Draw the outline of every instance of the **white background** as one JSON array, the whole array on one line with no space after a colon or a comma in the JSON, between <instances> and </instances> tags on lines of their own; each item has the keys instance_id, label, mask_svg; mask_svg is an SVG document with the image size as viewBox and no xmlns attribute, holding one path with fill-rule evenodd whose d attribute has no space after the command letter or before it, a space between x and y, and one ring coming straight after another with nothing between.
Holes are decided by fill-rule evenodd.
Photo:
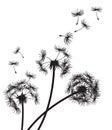
<instances>
[{"instance_id":1,"label":"white background","mask_svg":"<svg viewBox=\"0 0 112 130\"><path fill-rule=\"evenodd\" d=\"M27 70L36 74L37 78L31 82L38 87L38 89L40 100L40 104L36 106L33 101L29 101L25 106L25 123L24 130L25 130L38 115L45 110L46 104L48 99L50 88L52 72L51 74L50 70L47 76L39 72L37 65L35 64L35 60L38 60L39 56L38 55L41 49L45 49L47 52L49 57L55 58L56 54L53 47L56 45L67 47L72 56L71 62L72 66L71 73L63 78L59 78L59 71L56 71L55 89L53 95L52 104L58 100L66 96L65 91L70 78L72 74L81 73L87 71L96 77L100 82L100 87L101 95L99 99L96 104L87 106L81 106L68 100L64 101L63 103L51 110L48 114L44 124L41 129L44 130L91 130L96 130L100 129L107 130L111 130L112 128L111 120L112 116L112 73L112 42L111 38L112 20L111 11L112 13L111 1L103 0L76 0L36 0L0 0L0 60L0 115L0 130L20 130L21 116L14 113L12 109L7 106L3 92L7 88L8 84L16 81L25 78L24 74ZM80 27L80 23L76 28L76 18L71 17L71 12L77 9L84 9L85 13L81 18L86 20L91 26L90 30L83 30L77 33L74 33L74 38L71 44L68 46L64 44L63 39L58 37L59 34L64 34L67 32L72 32L76 29ZM103 8L102 12L99 15L100 21L96 21L95 13L91 12L91 6L99 6ZM12 68L7 63L12 60L18 60L20 64L16 69L19 74L15 75ZM11 52L19 45L26 59L22 59L19 55L15 55ZM36 124L32 130L36 130L39 124Z\"/></svg>"}]
</instances>

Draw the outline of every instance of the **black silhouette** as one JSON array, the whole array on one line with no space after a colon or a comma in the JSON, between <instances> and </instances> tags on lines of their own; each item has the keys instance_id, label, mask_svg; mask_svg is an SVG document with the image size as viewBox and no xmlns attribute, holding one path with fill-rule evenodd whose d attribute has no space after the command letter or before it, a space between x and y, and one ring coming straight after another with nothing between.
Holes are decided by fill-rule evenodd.
<instances>
[{"instance_id":1,"label":"black silhouette","mask_svg":"<svg viewBox=\"0 0 112 130\"><path fill-rule=\"evenodd\" d=\"M25 73L26 77L28 77L29 78L27 82L29 82L31 78L32 79L35 79L36 77L36 75L29 72L27 72Z\"/></svg>"},{"instance_id":2,"label":"black silhouette","mask_svg":"<svg viewBox=\"0 0 112 130\"><path fill-rule=\"evenodd\" d=\"M81 21L82 27L80 29L73 31L76 32L77 32L83 29L84 28L89 29L90 27L85 20L83 20Z\"/></svg>"},{"instance_id":3,"label":"black silhouette","mask_svg":"<svg viewBox=\"0 0 112 130\"><path fill-rule=\"evenodd\" d=\"M38 98L37 89L31 84L27 82L25 81L27 80L22 80L15 83L11 84L10 85L9 83L8 88L5 92L6 99L9 106L13 108L16 112L17 113L23 112L22 113L22 117L21 126L21 130L23 130L24 122L24 104L27 103L28 99L34 99L36 105L38 102ZM21 105L21 109L20 110L19 105Z\"/></svg>"},{"instance_id":4,"label":"black silhouette","mask_svg":"<svg viewBox=\"0 0 112 130\"><path fill-rule=\"evenodd\" d=\"M88 73L86 71L85 73L77 74L78 75L73 75L68 85L66 92L69 94L71 94L75 92L79 92L70 97L71 100L74 101L79 102L77 103L84 105L82 104L87 104L94 103L99 96L100 95L99 93L99 89L98 80L94 79L95 78Z\"/></svg>"},{"instance_id":5,"label":"black silhouette","mask_svg":"<svg viewBox=\"0 0 112 130\"><path fill-rule=\"evenodd\" d=\"M55 46L55 49L58 53L55 59L56 60L50 60L52 59L46 56L46 51L42 50L40 56L40 60L35 62L39 65L40 71L47 73L48 72L46 68L49 66L50 71L52 68L52 81L50 93L48 103L46 109L46 111L40 124L38 128L38 130L40 130L41 127L46 117L47 113L47 112L49 108L53 93L54 84L55 76L55 72L57 68L60 68L61 69L61 73L60 76L63 76L68 73L71 66L70 65L69 61L70 55L67 53L66 48L62 48L58 47ZM61 55L62 53L63 57L59 58L60 53ZM45 59L47 59L50 61L45 62L44 63ZM47 64L46 66L44 65Z\"/></svg>"},{"instance_id":6,"label":"black silhouette","mask_svg":"<svg viewBox=\"0 0 112 130\"><path fill-rule=\"evenodd\" d=\"M18 66L19 64L19 62L15 61L11 61L10 60L9 65L13 66L13 68L16 75L17 73L16 69L15 71L15 66Z\"/></svg>"},{"instance_id":7,"label":"black silhouette","mask_svg":"<svg viewBox=\"0 0 112 130\"><path fill-rule=\"evenodd\" d=\"M77 20L76 25L78 25L79 21L79 17L83 15L84 13L84 11L82 9L80 10L77 9L76 11L71 13L73 17L77 17Z\"/></svg>"},{"instance_id":8,"label":"black silhouette","mask_svg":"<svg viewBox=\"0 0 112 130\"><path fill-rule=\"evenodd\" d=\"M17 47L15 51L12 53L17 54L19 53L23 59L25 57L23 55L20 51L20 47Z\"/></svg>"},{"instance_id":9,"label":"black silhouette","mask_svg":"<svg viewBox=\"0 0 112 130\"><path fill-rule=\"evenodd\" d=\"M87 72L73 75L69 82L66 90L67 96L61 99L52 105L51 106L51 102L53 94L55 78L55 74L57 69L61 70L60 76L62 77L69 73L70 71L71 66L70 61L71 56L67 52L66 48L63 47L63 48L55 46L55 49L58 53L55 59L52 60L52 59L48 57L45 50L40 51L40 59L36 62L39 67L40 71L45 73L46 74L48 73L48 69L52 70L52 77L51 88L49 96L47 105L45 111L36 118L33 123L29 126L27 130L30 130L38 120L42 117L42 119L39 126L36 130L40 130L44 122L48 112L49 111L67 99L69 99L73 102L76 102L81 105L87 105L93 103L95 103L100 95L99 88L99 82L92 75ZM31 73L27 71L25 74L28 79L29 80L22 80L8 85L8 89L5 92L6 100L9 107L12 107L15 112L18 113L22 112L21 125L21 130L23 130L24 126L24 106L30 98L34 100L35 104L39 104L39 98L37 92L37 88L30 83L30 79L35 79L36 75ZM67 46L68 45L72 42L73 37L73 33L68 32L64 35L59 35L59 37L63 37L64 38L64 42ZM71 13L73 17L77 17L76 25L80 24L79 23L79 18L84 14L84 10L80 9L79 11L78 8L75 12L71 12ZM83 19L81 22L82 27L77 30L73 32L77 32L83 29L83 28L87 29L91 28L90 27L87 22ZM90 11L94 11L96 14L97 20L99 20L98 13L102 11L102 7L92 7ZM17 72L14 67L19 65L19 62L15 61L11 61L10 60L9 65L13 66L14 72L17 73ZM20 50L20 47L17 47L15 51L12 53L16 54L20 54L23 59L24 57Z\"/></svg>"},{"instance_id":10,"label":"black silhouette","mask_svg":"<svg viewBox=\"0 0 112 130\"><path fill-rule=\"evenodd\" d=\"M70 44L73 38L73 34L69 32L64 35L59 35L60 37L64 37L64 43L68 45L69 44Z\"/></svg>"},{"instance_id":11,"label":"black silhouette","mask_svg":"<svg viewBox=\"0 0 112 130\"><path fill-rule=\"evenodd\" d=\"M92 11L96 12L96 16L97 20L99 20L98 13L99 12L103 11L102 10L102 8L100 7L92 7L91 10Z\"/></svg>"},{"instance_id":12,"label":"black silhouette","mask_svg":"<svg viewBox=\"0 0 112 130\"><path fill-rule=\"evenodd\" d=\"M88 104L95 102L97 98L98 98L100 94L99 93L99 89L98 80L97 80L92 76L88 73L86 73L88 72L74 75L73 76L71 79L70 83L69 83L67 88L66 91L68 94L69 92L69 95L63 98L54 104L50 107L49 108L47 111L47 112L56 106L64 101L69 98L73 100L74 101L76 101L81 104L90 103ZM30 130L33 126L46 112L46 111L44 112L37 117L39 118L36 118L32 124L31 124L27 130Z\"/></svg>"},{"instance_id":13,"label":"black silhouette","mask_svg":"<svg viewBox=\"0 0 112 130\"><path fill-rule=\"evenodd\" d=\"M61 103L75 94L77 93L75 92L65 97L58 101L48 108L47 112L56 106ZM44 115L45 115L46 111L45 111L37 117L33 123L29 126L27 130L30 130L39 119Z\"/></svg>"}]
</instances>

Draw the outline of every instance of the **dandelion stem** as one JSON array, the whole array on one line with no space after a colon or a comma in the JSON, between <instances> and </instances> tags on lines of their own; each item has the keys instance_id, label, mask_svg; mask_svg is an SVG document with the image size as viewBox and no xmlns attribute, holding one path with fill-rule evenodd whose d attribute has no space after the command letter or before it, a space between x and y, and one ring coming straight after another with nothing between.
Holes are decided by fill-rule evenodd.
<instances>
[{"instance_id":1,"label":"dandelion stem","mask_svg":"<svg viewBox=\"0 0 112 130\"><path fill-rule=\"evenodd\" d=\"M78 25L79 19L79 15L77 19L76 25Z\"/></svg>"},{"instance_id":2,"label":"dandelion stem","mask_svg":"<svg viewBox=\"0 0 112 130\"><path fill-rule=\"evenodd\" d=\"M49 111L54 108L54 107L58 105L64 101L72 96L78 92L75 92L63 98L55 103L50 107L48 108L47 113ZM39 117L38 115L38 118L31 124L27 130L30 130L37 121L46 113L46 112L45 110L42 114L41 113Z\"/></svg>"},{"instance_id":3,"label":"dandelion stem","mask_svg":"<svg viewBox=\"0 0 112 130\"><path fill-rule=\"evenodd\" d=\"M49 62L45 62L43 63L41 64L43 65L47 63L51 63Z\"/></svg>"},{"instance_id":4,"label":"dandelion stem","mask_svg":"<svg viewBox=\"0 0 112 130\"><path fill-rule=\"evenodd\" d=\"M84 27L85 26L81 27L80 29L73 31L76 32L77 32L83 29Z\"/></svg>"},{"instance_id":5,"label":"dandelion stem","mask_svg":"<svg viewBox=\"0 0 112 130\"><path fill-rule=\"evenodd\" d=\"M23 54L19 51L18 53L20 54L22 58L24 58Z\"/></svg>"},{"instance_id":6,"label":"dandelion stem","mask_svg":"<svg viewBox=\"0 0 112 130\"><path fill-rule=\"evenodd\" d=\"M22 115L21 126L21 130L23 130L24 122L24 103L22 102L21 106L22 104Z\"/></svg>"},{"instance_id":7,"label":"dandelion stem","mask_svg":"<svg viewBox=\"0 0 112 130\"><path fill-rule=\"evenodd\" d=\"M65 56L59 59L58 60L58 61L63 59L67 56Z\"/></svg>"},{"instance_id":8,"label":"dandelion stem","mask_svg":"<svg viewBox=\"0 0 112 130\"><path fill-rule=\"evenodd\" d=\"M27 82L28 83L29 82L31 78L29 78Z\"/></svg>"},{"instance_id":9,"label":"dandelion stem","mask_svg":"<svg viewBox=\"0 0 112 130\"><path fill-rule=\"evenodd\" d=\"M57 59L58 59L60 52L59 52L56 58Z\"/></svg>"},{"instance_id":10,"label":"dandelion stem","mask_svg":"<svg viewBox=\"0 0 112 130\"><path fill-rule=\"evenodd\" d=\"M50 64L46 65L44 69L46 69L49 65Z\"/></svg>"},{"instance_id":11,"label":"dandelion stem","mask_svg":"<svg viewBox=\"0 0 112 130\"><path fill-rule=\"evenodd\" d=\"M45 113L41 122L37 130L41 130L39 129L41 128L43 123L44 123L45 117L46 119L47 114L50 104L52 98L54 85L55 75L55 64L53 67L53 71L52 80L51 89L48 102Z\"/></svg>"},{"instance_id":12,"label":"dandelion stem","mask_svg":"<svg viewBox=\"0 0 112 130\"><path fill-rule=\"evenodd\" d=\"M14 64L13 67L15 74L17 73L15 69L15 68Z\"/></svg>"},{"instance_id":13,"label":"dandelion stem","mask_svg":"<svg viewBox=\"0 0 112 130\"><path fill-rule=\"evenodd\" d=\"M96 15L98 21L99 19L97 11L96 10Z\"/></svg>"}]
</instances>

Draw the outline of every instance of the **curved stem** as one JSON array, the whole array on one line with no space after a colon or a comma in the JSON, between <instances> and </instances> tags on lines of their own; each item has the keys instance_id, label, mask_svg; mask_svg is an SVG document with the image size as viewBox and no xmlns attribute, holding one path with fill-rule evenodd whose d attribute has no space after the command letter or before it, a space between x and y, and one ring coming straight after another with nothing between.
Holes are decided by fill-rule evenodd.
<instances>
[{"instance_id":1,"label":"curved stem","mask_svg":"<svg viewBox=\"0 0 112 130\"><path fill-rule=\"evenodd\" d=\"M21 126L21 130L23 130L24 122L24 103L22 102L21 106L22 104L22 115Z\"/></svg>"},{"instance_id":2,"label":"curved stem","mask_svg":"<svg viewBox=\"0 0 112 130\"><path fill-rule=\"evenodd\" d=\"M46 109L46 111L40 124L37 130L41 130L39 129L42 127L42 123L43 124L45 119L47 115L47 112L49 108L52 97L54 85L55 75L55 66L54 64L53 69L52 82L51 89L48 102Z\"/></svg>"},{"instance_id":3,"label":"curved stem","mask_svg":"<svg viewBox=\"0 0 112 130\"><path fill-rule=\"evenodd\" d=\"M50 107L48 108L47 112L59 104L72 96L78 92L75 92L63 98L54 104ZM44 111L41 115L36 118L38 119L34 119L36 120L31 124L27 130L30 130L37 121L44 115L46 111Z\"/></svg>"}]
</instances>

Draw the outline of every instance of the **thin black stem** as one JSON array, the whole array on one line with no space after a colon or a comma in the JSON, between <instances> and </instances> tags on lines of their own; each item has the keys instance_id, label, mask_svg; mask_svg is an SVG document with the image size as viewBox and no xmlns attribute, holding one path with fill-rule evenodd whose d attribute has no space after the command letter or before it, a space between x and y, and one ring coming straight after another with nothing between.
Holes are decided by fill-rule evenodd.
<instances>
[{"instance_id":1,"label":"thin black stem","mask_svg":"<svg viewBox=\"0 0 112 130\"><path fill-rule=\"evenodd\" d=\"M56 60L57 60L60 54L60 52L59 52L56 58Z\"/></svg>"},{"instance_id":2,"label":"thin black stem","mask_svg":"<svg viewBox=\"0 0 112 130\"><path fill-rule=\"evenodd\" d=\"M24 103L22 102L21 106L22 104L22 115L21 126L21 130L23 130L24 122Z\"/></svg>"},{"instance_id":3,"label":"thin black stem","mask_svg":"<svg viewBox=\"0 0 112 130\"><path fill-rule=\"evenodd\" d=\"M77 32L83 29L84 27L85 26L81 27L80 29L73 31L76 32Z\"/></svg>"},{"instance_id":4,"label":"thin black stem","mask_svg":"<svg viewBox=\"0 0 112 130\"><path fill-rule=\"evenodd\" d=\"M58 59L58 61L63 59L67 56L63 56L62 58Z\"/></svg>"},{"instance_id":5,"label":"thin black stem","mask_svg":"<svg viewBox=\"0 0 112 130\"><path fill-rule=\"evenodd\" d=\"M51 62L45 62L43 63L41 64L43 65Z\"/></svg>"},{"instance_id":6,"label":"thin black stem","mask_svg":"<svg viewBox=\"0 0 112 130\"><path fill-rule=\"evenodd\" d=\"M50 64L46 65L44 69L46 69L49 65Z\"/></svg>"},{"instance_id":7,"label":"thin black stem","mask_svg":"<svg viewBox=\"0 0 112 130\"><path fill-rule=\"evenodd\" d=\"M46 111L40 124L37 130L40 130L42 126L47 115L47 112L49 108L50 104L52 98L54 85L55 75L55 64L53 67L53 71L52 80L51 89L48 102L46 109Z\"/></svg>"},{"instance_id":8,"label":"thin black stem","mask_svg":"<svg viewBox=\"0 0 112 130\"><path fill-rule=\"evenodd\" d=\"M97 11L96 10L96 15L98 21L99 19Z\"/></svg>"},{"instance_id":9,"label":"thin black stem","mask_svg":"<svg viewBox=\"0 0 112 130\"><path fill-rule=\"evenodd\" d=\"M48 111L52 109L56 106L59 105L59 104L72 96L78 92L75 92L65 97L58 101L50 107L49 108L47 111L48 113ZM46 111L44 111L40 116L39 115L37 119L35 119L35 120L29 127L27 130L30 130L37 121L46 113Z\"/></svg>"},{"instance_id":10,"label":"thin black stem","mask_svg":"<svg viewBox=\"0 0 112 130\"><path fill-rule=\"evenodd\" d=\"M45 58L49 59L50 61L52 60L48 57Z\"/></svg>"},{"instance_id":11,"label":"thin black stem","mask_svg":"<svg viewBox=\"0 0 112 130\"><path fill-rule=\"evenodd\" d=\"M13 64L13 68L16 75L17 73L15 69L15 66Z\"/></svg>"},{"instance_id":12,"label":"thin black stem","mask_svg":"<svg viewBox=\"0 0 112 130\"><path fill-rule=\"evenodd\" d=\"M18 53L20 54L22 58L24 58L23 54L19 51Z\"/></svg>"},{"instance_id":13,"label":"thin black stem","mask_svg":"<svg viewBox=\"0 0 112 130\"><path fill-rule=\"evenodd\" d=\"M28 82L27 80L27 84L29 82L31 78L29 77Z\"/></svg>"},{"instance_id":14,"label":"thin black stem","mask_svg":"<svg viewBox=\"0 0 112 130\"><path fill-rule=\"evenodd\" d=\"M76 25L78 25L79 21L79 15L77 19Z\"/></svg>"}]
</instances>

